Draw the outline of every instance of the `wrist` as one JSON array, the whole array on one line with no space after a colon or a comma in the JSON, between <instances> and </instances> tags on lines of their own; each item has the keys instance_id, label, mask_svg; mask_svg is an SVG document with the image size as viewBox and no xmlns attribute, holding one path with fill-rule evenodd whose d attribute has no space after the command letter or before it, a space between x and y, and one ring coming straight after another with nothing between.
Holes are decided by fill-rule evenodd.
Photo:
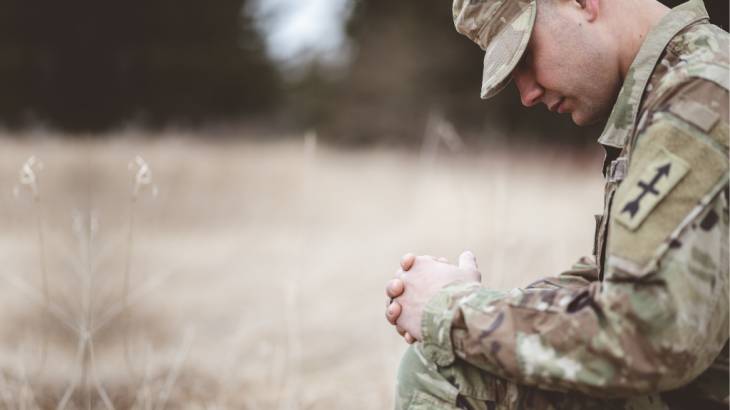
<instances>
[{"instance_id":1,"label":"wrist","mask_svg":"<svg viewBox=\"0 0 730 410\"><path fill-rule=\"evenodd\" d=\"M448 365L455 361L451 337L451 329L453 320L459 309L460 301L481 287L481 283L474 281L458 280L448 284L435 293L426 305L421 318L421 336L423 344L423 350L426 356L442 367Z\"/></svg>"}]
</instances>

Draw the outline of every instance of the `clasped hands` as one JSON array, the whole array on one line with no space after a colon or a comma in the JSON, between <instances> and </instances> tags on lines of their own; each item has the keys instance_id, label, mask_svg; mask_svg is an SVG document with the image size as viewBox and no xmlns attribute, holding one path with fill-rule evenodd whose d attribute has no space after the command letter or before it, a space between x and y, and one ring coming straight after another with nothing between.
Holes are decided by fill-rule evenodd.
<instances>
[{"instance_id":1,"label":"clasped hands","mask_svg":"<svg viewBox=\"0 0 730 410\"><path fill-rule=\"evenodd\" d=\"M454 281L461 280L481 282L481 274L478 268L474 255L468 251L460 254L458 266L451 265L447 259L428 256L416 256L410 253L403 256L401 260L401 268L395 274L395 278L388 283L386 287L387 298L386 303L386 318L390 324L394 325L398 333L410 344L422 340L421 331L421 319L425 306L437 291Z\"/></svg>"}]
</instances>

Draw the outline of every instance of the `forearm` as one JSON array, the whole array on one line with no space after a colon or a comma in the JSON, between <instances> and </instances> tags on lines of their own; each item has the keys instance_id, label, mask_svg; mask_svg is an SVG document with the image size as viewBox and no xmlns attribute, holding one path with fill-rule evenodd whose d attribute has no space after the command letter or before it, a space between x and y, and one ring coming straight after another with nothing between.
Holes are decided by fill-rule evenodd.
<instances>
[{"instance_id":1,"label":"forearm","mask_svg":"<svg viewBox=\"0 0 730 410\"><path fill-rule=\"evenodd\" d=\"M660 262L661 269L654 274L632 280L627 277L603 283L595 282L582 290L574 288L519 290L508 293L486 288L478 284L454 283L439 291L428 304L422 320L424 350L438 365L447 366L457 357L490 372L519 383L554 390L578 390L595 397L622 397L677 388L691 381L709 365L728 337L727 264L704 270L704 276L713 290L705 299L698 296L706 285L697 282L698 272L686 260L692 258L693 246L669 251ZM709 252L727 256L727 222L716 231L723 236L709 245ZM702 239L689 230L681 240L688 245ZM622 277L610 274L614 268L609 262L607 277ZM722 203L713 205L722 213Z\"/></svg>"},{"instance_id":2,"label":"forearm","mask_svg":"<svg viewBox=\"0 0 730 410\"><path fill-rule=\"evenodd\" d=\"M704 367L693 368L698 359L689 360L687 352L673 352L671 346L682 342L662 346L660 340L667 341L682 337L678 334L653 339L643 334L640 325L629 317L632 313L621 315L614 312L606 313L589 294L576 295L569 291L541 291L515 295L511 294L487 303L481 303L493 297L491 289L483 288L473 291L466 302L459 302L446 314L439 303L430 306L424 316L423 327L424 351L440 365L448 365L457 357L492 373L519 383L554 390L578 390L595 397L617 397L635 395L678 387L693 379ZM666 312L656 311L653 316L661 321L672 321L674 316ZM611 290L615 303L626 296L621 289ZM448 299L447 293L454 290L456 283L435 298ZM451 315L450 327L438 322ZM555 296L553 305L544 300Z\"/></svg>"}]
</instances>

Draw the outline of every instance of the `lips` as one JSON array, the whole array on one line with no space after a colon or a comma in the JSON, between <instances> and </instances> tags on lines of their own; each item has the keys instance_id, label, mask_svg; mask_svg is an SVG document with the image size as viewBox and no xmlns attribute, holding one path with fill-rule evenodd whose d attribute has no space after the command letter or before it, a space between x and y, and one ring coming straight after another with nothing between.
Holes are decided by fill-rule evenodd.
<instances>
[{"instance_id":1,"label":"lips","mask_svg":"<svg viewBox=\"0 0 730 410\"><path fill-rule=\"evenodd\" d=\"M565 111L563 110L567 107L564 106L565 104L566 99L564 98L563 98L560 103L560 104L557 109L558 113L562 114Z\"/></svg>"},{"instance_id":2,"label":"lips","mask_svg":"<svg viewBox=\"0 0 730 410\"><path fill-rule=\"evenodd\" d=\"M561 99L553 104L554 105L549 106L549 110L551 111L555 111L559 109L561 105L565 100L565 98L561 98Z\"/></svg>"}]
</instances>

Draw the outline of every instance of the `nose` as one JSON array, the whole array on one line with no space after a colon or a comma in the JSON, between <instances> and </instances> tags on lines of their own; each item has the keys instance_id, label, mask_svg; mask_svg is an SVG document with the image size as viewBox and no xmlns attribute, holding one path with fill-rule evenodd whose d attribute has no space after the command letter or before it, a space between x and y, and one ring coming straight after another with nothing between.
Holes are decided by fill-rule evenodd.
<instances>
[{"instance_id":1,"label":"nose","mask_svg":"<svg viewBox=\"0 0 730 410\"><path fill-rule=\"evenodd\" d=\"M522 103L526 106L530 107L540 102L541 98L545 93L545 89L536 81L532 71L518 65L512 72L516 83L519 89Z\"/></svg>"}]
</instances>

